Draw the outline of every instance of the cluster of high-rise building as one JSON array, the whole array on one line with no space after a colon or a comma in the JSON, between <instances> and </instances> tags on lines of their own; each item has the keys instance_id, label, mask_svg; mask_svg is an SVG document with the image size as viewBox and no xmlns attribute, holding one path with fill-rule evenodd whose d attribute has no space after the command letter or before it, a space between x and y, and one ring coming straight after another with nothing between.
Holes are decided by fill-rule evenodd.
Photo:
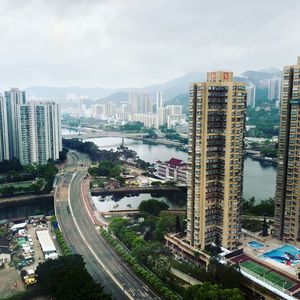
<instances>
[{"instance_id":1,"label":"cluster of high-rise building","mask_svg":"<svg viewBox=\"0 0 300 300\"><path fill-rule=\"evenodd\" d=\"M233 81L233 74L229 72L208 72L206 82L192 83L190 87L189 116L188 177L187 224L187 234L182 243L174 240L176 246L185 244L203 251L207 246L216 243L228 249L235 249L240 245L241 225L241 209L243 190L243 162L244 152L245 116L247 101L247 92L249 88L245 83ZM285 242L295 243L300 240L300 129L300 56L297 64L284 67L280 93L281 103L281 114L278 153L278 165L275 204L275 215L273 236ZM179 246L185 249L190 249L185 246ZM168 244L172 240L167 237Z\"/></svg>"},{"instance_id":2,"label":"cluster of high-rise building","mask_svg":"<svg viewBox=\"0 0 300 300\"><path fill-rule=\"evenodd\" d=\"M167 125L169 129L186 124L185 119L183 114L181 105L170 105L164 106L163 101L163 96L162 92L156 92L156 99L153 99L148 93L134 92L129 93L128 101L119 105L111 102L103 104L97 104L92 106L92 117L101 120L106 120L113 119L119 121L126 121L139 122L143 123L145 127L152 127L157 128L162 125Z\"/></svg>"},{"instance_id":3,"label":"cluster of high-rise building","mask_svg":"<svg viewBox=\"0 0 300 300\"><path fill-rule=\"evenodd\" d=\"M44 164L50 159L55 160L59 158L59 153L62 148L61 127L60 110L59 105L53 102L35 102L33 101L27 102L25 92L15 88L5 92L4 95L0 95L0 161L18 158L22 164L28 164L35 163Z\"/></svg>"}]
</instances>

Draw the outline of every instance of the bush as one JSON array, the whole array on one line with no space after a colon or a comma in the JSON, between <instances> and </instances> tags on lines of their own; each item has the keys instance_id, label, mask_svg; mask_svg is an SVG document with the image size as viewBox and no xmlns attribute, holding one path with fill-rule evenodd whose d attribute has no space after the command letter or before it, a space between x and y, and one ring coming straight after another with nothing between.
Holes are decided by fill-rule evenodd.
<instances>
[{"instance_id":1,"label":"bush","mask_svg":"<svg viewBox=\"0 0 300 300\"><path fill-rule=\"evenodd\" d=\"M115 242L116 243L111 243L113 239L109 232L103 229L100 229L100 232L103 237L108 241L109 241L116 251L120 254L124 261L131 265L131 266L135 273L139 275L143 280L149 284L166 299L169 300L175 300L179 299L179 297L171 291L153 274L148 271L138 264L137 260L130 254L124 250L124 248L114 240Z\"/></svg>"}]
</instances>

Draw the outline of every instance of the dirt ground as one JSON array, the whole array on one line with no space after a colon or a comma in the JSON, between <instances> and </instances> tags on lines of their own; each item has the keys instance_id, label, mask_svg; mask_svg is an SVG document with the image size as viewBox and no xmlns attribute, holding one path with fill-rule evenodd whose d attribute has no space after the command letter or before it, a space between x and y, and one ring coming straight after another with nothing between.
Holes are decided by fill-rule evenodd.
<instances>
[{"instance_id":1,"label":"dirt ground","mask_svg":"<svg viewBox=\"0 0 300 300\"><path fill-rule=\"evenodd\" d=\"M14 268L9 268L5 269L1 269L0 272L0 299L3 299L13 295L14 294L21 291L25 290L25 288L17 270Z\"/></svg>"}]
</instances>

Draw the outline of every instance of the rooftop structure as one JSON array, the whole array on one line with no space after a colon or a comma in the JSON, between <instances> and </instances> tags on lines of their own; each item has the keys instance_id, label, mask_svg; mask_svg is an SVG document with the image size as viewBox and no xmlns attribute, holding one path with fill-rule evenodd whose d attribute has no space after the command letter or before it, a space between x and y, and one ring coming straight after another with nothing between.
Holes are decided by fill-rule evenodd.
<instances>
[{"instance_id":1,"label":"rooftop structure","mask_svg":"<svg viewBox=\"0 0 300 300\"><path fill-rule=\"evenodd\" d=\"M50 236L48 229L45 229L41 230L36 230L36 234L40 244L43 252L45 256L54 253L56 253L56 249L54 244Z\"/></svg>"}]
</instances>

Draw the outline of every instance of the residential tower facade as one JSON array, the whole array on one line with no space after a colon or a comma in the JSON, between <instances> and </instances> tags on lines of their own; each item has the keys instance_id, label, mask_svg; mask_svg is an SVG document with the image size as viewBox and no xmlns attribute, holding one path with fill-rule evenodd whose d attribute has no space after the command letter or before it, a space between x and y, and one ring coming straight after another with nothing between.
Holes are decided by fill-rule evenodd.
<instances>
[{"instance_id":1,"label":"residential tower facade","mask_svg":"<svg viewBox=\"0 0 300 300\"><path fill-rule=\"evenodd\" d=\"M245 114L247 97L246 84L239 82L233 82L233 72L208 72L207 77L207 82L192 83L190 87L189 114L188 188L187 219L187 241L194 247L201 249L214 242L219 244L229 249L233 249L237 247L239 240L241 226L240 222L241 206L243 190L243 164L244 148Z\"/></svg>"},{"instance_id":2,"label":"residential tower facade","mask_svg":"<svg viewBox=\"0 0 300 300\"><path fill-rule=\"evenodd\" d=\"M276 187L275 202L275 210L274 235L277 238L289 242L294 242L299 241L300 237L300 155L300 67L300 57L298 57L298 63L295 65L284 66L281 94L281 105L280 128L278 146L278 161Z\"/></svg>"}]
</instances>

